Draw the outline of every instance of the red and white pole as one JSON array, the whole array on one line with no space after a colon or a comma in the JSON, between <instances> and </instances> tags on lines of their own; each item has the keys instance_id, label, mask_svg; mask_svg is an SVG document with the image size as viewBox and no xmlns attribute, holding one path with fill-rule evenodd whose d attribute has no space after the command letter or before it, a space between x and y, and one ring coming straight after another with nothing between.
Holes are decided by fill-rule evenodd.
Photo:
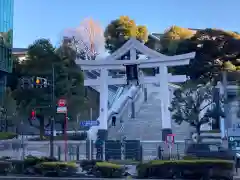
<instances>
[{"instance_id":1,"label":"red and white pole","mask_svg":"<svg viewBox=\"0 0 240 180\"><path fill-rule=\"evenodd\" d=\"M65 161L67 161L67 156L68 152L67 154L68 150L67 137L68 120L67 111L65 114L64 129L64 136L65 150Z\"/></svg>"}]
</instances>

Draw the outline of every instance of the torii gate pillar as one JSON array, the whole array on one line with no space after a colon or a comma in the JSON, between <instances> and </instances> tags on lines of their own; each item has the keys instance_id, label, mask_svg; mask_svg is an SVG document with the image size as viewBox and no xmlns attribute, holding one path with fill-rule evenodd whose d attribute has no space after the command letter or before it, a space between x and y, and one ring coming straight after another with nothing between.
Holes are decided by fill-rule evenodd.
<instances>
[{"instance_id":1,"label":"torii gate pillar","mask_svg":"<svg viewBox=\"0 0 240 180\"><path fill-rule=\"evenodd\" d=\"M162 140L166 140L166 138L168 134L172 134L171 121L171 115L169 110L170 104L170 94L168 86L169 81L168 80L168 70L167 66L163 65L159 67L160 75L159 79L160 81L160 88L159 88L161 96L161 110L162 128Z\"/></svg>"},{"instance_id":2,"label":"torii gate pillar","mask_svg":"<svg viewBox=\"0 0 240 180\"><path fill-rule=\"evenodd\" d=\"M99 129L102 129L107 130L108 128L108 96L108 70L103 67L100 70L100 84L101 82L100 89L100 103L99 110L100 120L101 120Z\"/></svg>"}]
</instances>

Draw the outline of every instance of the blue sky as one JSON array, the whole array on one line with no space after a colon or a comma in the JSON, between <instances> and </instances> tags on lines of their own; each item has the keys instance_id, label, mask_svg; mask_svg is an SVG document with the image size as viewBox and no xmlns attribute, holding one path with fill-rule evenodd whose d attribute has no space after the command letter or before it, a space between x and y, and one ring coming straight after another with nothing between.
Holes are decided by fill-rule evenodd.
<instances>
[{"instance_id":1,"label":"blue sky","mask_svg":"<svg viewBox=\"0 0 240 180\"><path fill-rule=\"evenodd\" d=\"M175 25L192 28L205 28L207 27L225 29L240 32L239 13L240 1L236 0L202 0L198 1L188 0L119 0L121 1L113 0L15 0L14 15L14 47L26 47L36 39L39 38L49 38L55 46L61 40L61 32L66 28L78 26L84 18L90 17L99 22L104 27L112 20L117 18L122 15L127 15L136 21L137 24L146 25L150 32L162 32L170 26Z\"/></svg>"}]
</instances>

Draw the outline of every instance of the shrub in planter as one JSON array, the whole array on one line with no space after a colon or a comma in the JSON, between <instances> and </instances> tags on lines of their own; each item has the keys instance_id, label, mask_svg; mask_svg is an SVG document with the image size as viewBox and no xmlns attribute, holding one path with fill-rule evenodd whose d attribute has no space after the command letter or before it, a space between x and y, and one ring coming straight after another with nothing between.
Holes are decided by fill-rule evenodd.
<instances>
[{"instance_id":1,"label":"shrub in planter","mask_svg":"<svg viewBox=\"0 0 240 180\"><path fill-rule=\"evenodd\" d=\"M56 158L44 157L26 156L28 157L24 159L24 163L25 167L33 166L42 162L54 162L58 160Z\"/></svg>"},{"instance_id":2,"label":"shrub in planter","mask_svg":"<svg viewBox=\"0 0 240 180\"><path fill-rule=\"evenodd\" d=\"M119 165L107 162L97 162L95 166L94 167L93 173L96 177L109 178L119 178L123 177L124 173L124 168Z\"/></svg>"},{"instance_id":3,"label":"shrub in planter","mask_svg":"<svg viewBox=\"0 0 240 180\"><path fill-rule=\"evenodd\" d=\"M96 164L98 162L102 162L102 160L84 160L80 162L80 165L83 171L88 171L86 172L92 173L89 171L93 171L92 170Z\"/></svg>"},{"instance_id":4,"label":"shrub in planter","mask_svg":"<svg viewBox=\"0 0 240 180\"><path fill-rule=\"evenodd\" d=\"M192 159L194 160L188 160L166 161L160 161L162 160L151 161L147 163L139 164L137 167L138 172L138 176L141 178L158 178L169 179L174 178L195 179L204 178L209 179L210 177L214 177L218 174L218 177L224 177L224 178L233 176L232 175L233 165L233 161L219 160L208 160L204 159L202 160L196 159ZM215 173L218 172L217 174Z\"/></svg>"},{"instance_id":5,"label":"shrub in planter","mask_svg":"<svg viewBox=\"0 0 240 180\"><path fill-rule=\"evenodd\" d=\"M24 168L32 167L33 166L42 162L43 162L43 159L39 158L40 157L31 156L27 156L24 160Z\"/></svg>"},{"instance_id":6,"label":"shrub in planter","mask_svg":"<svg viewBox=\"0 0 240 180\"><path fill-rule=\"evenodd\" d=\"M12 173L16 174L20 174L24 173L24 161L22 160L6 160L12 164L11 174Z\"/></svg>"},{"instance_id":7,"label":"shrub in planter","mask_svg":"<svg viewBox=\"0 0 240 180\"><path fill-rule=\"evenodd\" d=\"M24 166L23 164L24 168L23 167L24 171L24 174L35 174L35 165L39 164L43 162L55 162L57 161L56 158L42 157L29 156L25 159L24 160Z\"/></svg>"},{"instance_id":8,"label":"shrub in planter","mask_svg":"<svg viewBox=\"0 0 240 180\"><path fill-rule=\"evenodd\" d=\"M0 175L7 175L9 171L10 172L12 168L12 166L11 162L5 161L0 161Z\"/></svg>"},{"instance_id":9,"label":"shrub in planter","mask_svg":"<svg viewBox=\"0 0 240 180\"><path fill-rule=\"evenodd\" d=\"M77 164L72 162L43 162L41 163L36 165L35 167L35 171L38 175L39 174L46 176L58 177L71 176L75 174L76 174L77 170Z\"/></svg>"}]
</instances>

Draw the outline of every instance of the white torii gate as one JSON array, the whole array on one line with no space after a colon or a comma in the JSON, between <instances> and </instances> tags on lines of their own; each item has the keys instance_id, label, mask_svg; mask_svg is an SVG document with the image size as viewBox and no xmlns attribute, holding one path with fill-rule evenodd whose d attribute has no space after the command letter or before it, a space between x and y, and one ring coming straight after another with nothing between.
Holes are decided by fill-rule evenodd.
<instances>
[{"instance_id":1,"label":"white torii gate","mask_svg":"<svg viewBox=\"0 0 240 180\"><path fill-rule=\"evenodd\" d=\"M139 84L143 84L160 83L159 91L162 95L161 96L161 107L162 127L162 131L167 130L165 134L171 132L171 118L169 110L170 102L170 93L168 87L168 82L184 82L186 79L186 75L174 76L168 73L168 67L174 66L185 65L189 64L189 60L195 58L195 52L184 54L183 55L167 56L157 52L149 48L137 40L132 38L125 43L122 47L117 50L111 55L104 59L93 61L80 60L76 60L76 63L80 66L82 70L100 70L100 76L96 79L88 79L84 80L84 86L100 86L100 124L98 129L102 129L107 130L108 128L108 85L123 85L127 84L127 80L126 76L121 78L114 78L108 75L108 70L125 70L125 65L131 65L136 64L139 69L144 68L155 68L159 67L159 73L154 76L147 77L143 76L139 78ZM126 53L130 51L130 59L126 60L119 60L119 58L126 54ZM148 59L137 59L137 51L150 58Z\"/></svg>"}]
</instances>

